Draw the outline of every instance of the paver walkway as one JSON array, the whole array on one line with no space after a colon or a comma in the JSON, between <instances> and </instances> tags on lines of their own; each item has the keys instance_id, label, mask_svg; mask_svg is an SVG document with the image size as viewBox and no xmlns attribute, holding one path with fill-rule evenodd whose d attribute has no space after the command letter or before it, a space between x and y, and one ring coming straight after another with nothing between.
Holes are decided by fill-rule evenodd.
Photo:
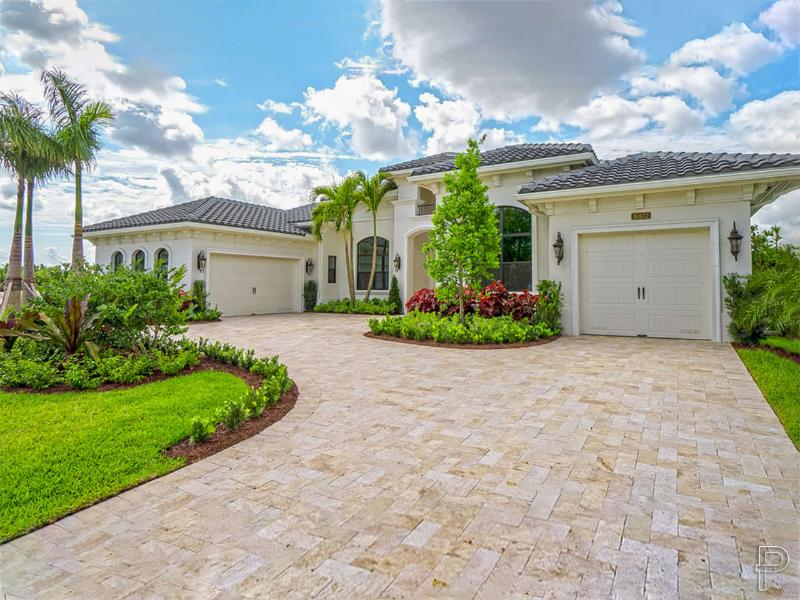
<instances>
[{"instance_id":1,"label":"paver walkway","mask_svg":"<svg viewBox=\"0 0 800 600\"><path fill-rule=\"evenodd\" d=\"M330 315L237 318L191 328L193 333L252 347L263 353L279 352L302 391L297 407L282 422L246 442L0 547L0 598L269 598L476 597L480 598L585 597L739 598L757 596L756 547L764 544L784 546L792 559L786 571L766 577L769 597L799 595L800 513L798 454L731 347L714 343L593 337L563 338L549 345L513 350L458 350L421 347L363 338L365 318Z\"/></svg>"}]
</instances>

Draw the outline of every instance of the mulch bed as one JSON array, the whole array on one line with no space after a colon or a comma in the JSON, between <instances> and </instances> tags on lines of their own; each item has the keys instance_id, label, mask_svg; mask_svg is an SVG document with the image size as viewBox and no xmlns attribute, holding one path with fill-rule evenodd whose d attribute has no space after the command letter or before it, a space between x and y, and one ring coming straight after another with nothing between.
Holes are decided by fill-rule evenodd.
<instances>
[{"instance_id":1,"label":"mulch bed","mask_svg":"<svg viewBox=\"0 0 800 600\"><path fill-rule=\"evenodd\" d=\"M554 336L526 342L514 343L490 344L452 343L442 342L437 342L433 340L413 340L400 337L384 335L378 335L371 332L367 332L363 335L369 338L408 344L415 345L442 348L479 350L507 349L523 348L541 345L550 343L560 336Z\"/></svg>"},{"instance_id":2,"label":"mulch bed","mask_svg":"<svg viewBox=\"0 0 800 600\"><path fill-rule=\"evenodd\" d=\"M223 424L218 425L214 434L204 441L198 444L193 444L187 439L164 451L165 456L172 458L185 457L188 465L221 451L260 432L283 418L295 406L299 393L295 383L291 389L282 396L278 403L265 409L260 417L246 420L236 429L231 431Z\"/></svg>"},{"instance_id":3,"label":"mulch bed","mask_svg":"<svg viewBox=\"0 0 800 600\"><path fill-rule=\"evenodd\" d=\"M765 344L763 345L742 344L733 342L732 346L737 349L747 349L764 350L793 361L798 364L800 364L800 355L778 348L771 347Z\"/></svg>"}]
</instances>

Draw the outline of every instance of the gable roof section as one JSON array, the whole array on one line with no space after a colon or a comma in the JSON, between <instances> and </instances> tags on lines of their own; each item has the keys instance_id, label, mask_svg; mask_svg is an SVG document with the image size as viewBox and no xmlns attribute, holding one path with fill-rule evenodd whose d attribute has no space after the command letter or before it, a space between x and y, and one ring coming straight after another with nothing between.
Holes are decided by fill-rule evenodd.
<instances>
[{"instance_id":1,"label":"gable roof section","mask_svg":"<svg viewBox=\"0 0 800 600\"><path fill-rule=\"evenodd\" d=\"M605 161L593 165L532 181L519 187L518 193L524 194L616 185L640 182L672 179L761 169L800 166L800 154L740 154L718 153L654 152L643 152Z\"/></svg>"},{"instance_id":2,"label":"gable roof section","mask_svg":"<svg viewBox=\"0 0 800 600\"><path fill-rule=\"evenodd\" d=\"M412 169L429 165L453 159L457 154L454 152L445 152L441 153L387 166L381 168L380 171L387 171L385 172L398 171Z\"/></svg>"},{"instance_id":3,"label":"gable roof section","mask_svg":"<svg viewBox=\"0 0 800 600\"><path fill-rule=\"evenodd\" d=\"M309 219L312 204L286 210L212 196L146 212L90 225L85 228L85 232L94 232L188 222L232 227L296 235L305 235L307 231L292 223Z\"/></svg>"}]
</instances>

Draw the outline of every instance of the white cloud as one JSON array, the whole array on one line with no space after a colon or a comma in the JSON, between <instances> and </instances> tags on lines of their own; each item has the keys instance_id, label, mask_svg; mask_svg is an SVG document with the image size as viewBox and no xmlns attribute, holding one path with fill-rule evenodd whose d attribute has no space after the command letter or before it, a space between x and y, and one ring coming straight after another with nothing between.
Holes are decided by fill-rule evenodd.
<instances>
[{"instance_id":1,"label":"white cloud","mask_svg":"<svg viewBox=\"0 0 800 600\"><path fill-rule=\"evenodd\" d=\"M374 160L380 160L407 155L413 151L413 145L406 137L405 130L412 108L398 97L397 89L389 89L378 79L370 74L354 77L340 76L333 87L319 90L309 87L305 93L305 107L306 121L310 123L321 120L335 125L344 132L351 135L351 146L359 156Z\"/></svg>"},{"instance_id":2,"label":"white cloud","mask_svg":"<svg viewBox=\"0 0 800 600\"><path fill-rule=\"evenodd\" d=\"M504 119L535 115L558 116L586 103L598 92L615 88L620 77L642 64L642 54L630 46L629 38L641 32L622 17L618 2L607 2L601 5L590 2L406 2L398 0L383 0L381 33L391 42L393 55L411 70L414 78L429 82L452 96L460 97L475 104L486 117Z\"/></svg>"},{"instance_id":3,"label":"white cloud","mask_svg":"<svg viewBox=\"0 0 800 600\"><path fill-rule=\"evenodd\" d=\"M711 115L717 115L731 108L733 98L739 87L734 78L721 75L714 69L708 65L690 67L670 65L666 65L651 76L638 76L631 79L631 90L634 95L639 96L673 92L694 97L701 103L705 111Z\"/></svg>"},{"instance_id":4,"label":"white cloud","mask_svg":"<svg viewBox=\"0 0 800 600\"><path fill-rule=\"evenodd\" d=\"M113 139L124 145L134 146L164 156L189 155L196 146L203 138L203 132L186 113L164 110L159 106L135 105L119 108L116 113L111 134Z\"/></svg>"},{"instance_id":5,"label":"white cloud","mask_svg":"<svg viewBox=\"0 0 800 600\"><path fill-rule=\"evenodd\" d=\"M691 40L670 55L668 63L674 65L687 65L710 64L726 68L738 75L751 73L779 57L784 52L780 45L768 39L761 33L752 31L748 26L742 23L734 23L723 28L721 32L708 38Z\"/></svg>"},{"instance_id":6,"label":"white cloud","mask_svg":"<svg viewBox=\"0 0 800 600\"><path fill-rule=\"evenodd\" d=\"M781 234L785 241L800 245L800 189L788 193L762 208L753 216L753 223L763 227L768 227L778 224L781 228Z\"/></svg>"},{"instance_id":7,"label":"white cloud","mask_svg":"<svg viewBox=\"0 0 800 600\"><path fill-rule=\"evenodd\" d=\"M434 154L446 151L461 150L465 147L467 139L475 134L482 117L474 103L462 100L441 100L433 94L427 92L420 95L419 99L421 104L414 108L414 114L424 130L431 133L426 143L425 154Z\"/></svg>"},{"instance_id":8,"label":"white cloud","mask_svg":"<svg viewBox=\"0 0 800 600\"><path fill-rule=\"evenodd\" d=\"M741 140L754 152L783 152L800 153L800 90L784 91L766 100L754 100L744 105L729 117L729 128L732 138Z\"/></svg>"},{"instance_id":9,"label":"white cloud","mask_svg":"<svg viewBox=\"0 0 800 600\"><path fill-rule=\"evenodd\" d=\"M312 139L310 135L298 129L285 130L271 116L264 119L256 130L256 132L267 140L267 150L273 151L286 150L299 150L312 145Z\"/></svg>"},{"instance_id":10,"label":"white cloud","mask_svg":"<svg viewBox=\"0 0 800 600\"><path fill-rule=\"evenodd\" d=\"M263 111L278 114L291 114L294 109L294 105L287 104L282 102L275 101L271 99L266 99L264 102L257 104L257 107Z\"/></svg>"},{"instance_id":11,"label":"white cloud","mask_svg":"<svg viewBox=\"0 0 800 600\"><path fill-rule=\"evenodd\" d=\"M225 88L229 87L229 85L225 79L220 78L216 78L215 77L214 82L217 86Z\"/></svg>"},{"instance_id":12,"label":"white cloud","mask_svg":"<svg viewBox=\"0 0 800 600\"><path fill-rule=\"evenodd\" d=\"M57 265L69 262L69 258L62 254L56 247L50 246L45 248L44 263L48 265Z\"/></svg>"},{"instance_id":13,"label":"white cloud","mask_svg":"<svg viewBox=\"0 0 800 600\"><path fill-rule=\"evenodd\" d=\"M762 24L768 27L777 33L784 45L788 47L794 47L800 44L800 0L779 0L770 7L759 15L758 21Z\"/></svg>"}]
</instances>

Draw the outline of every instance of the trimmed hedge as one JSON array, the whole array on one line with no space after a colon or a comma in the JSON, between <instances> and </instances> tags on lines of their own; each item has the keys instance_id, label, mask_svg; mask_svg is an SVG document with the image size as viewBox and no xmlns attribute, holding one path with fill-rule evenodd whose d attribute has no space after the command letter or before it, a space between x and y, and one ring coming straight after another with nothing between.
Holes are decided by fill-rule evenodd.
<instances>
[{"instance_id":1,"label":"trimmed hedge","mask_svg":"<svg viewBox=\"0 0 800 600\"><path fill-rule=\"evenodd\" d=\"M348 314L361 314L384 315L394 314L396 310L396 305L392 302L378 298L374 298L366 302L362 300L358 300L352 301L348 299L334 300L316 305L313 312Z\"/></svg>"}]
</instances>

